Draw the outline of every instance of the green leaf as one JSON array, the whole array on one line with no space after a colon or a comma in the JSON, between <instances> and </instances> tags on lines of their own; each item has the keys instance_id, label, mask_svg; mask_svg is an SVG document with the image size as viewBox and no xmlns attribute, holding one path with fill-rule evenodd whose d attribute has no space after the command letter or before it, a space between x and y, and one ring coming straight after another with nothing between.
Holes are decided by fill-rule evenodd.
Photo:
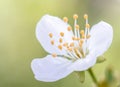
<instances>
[{"instance_id":1,"label":"green leaf","mask_svg":"<svg viewBox=\"0 0 120 87\"><path fill-rule=\"evenodd\" d=\"M85 71L79 71L81 72L76 72L77 75L81 83L83 83L85 80Z\"/></svg>"}]
</instances>

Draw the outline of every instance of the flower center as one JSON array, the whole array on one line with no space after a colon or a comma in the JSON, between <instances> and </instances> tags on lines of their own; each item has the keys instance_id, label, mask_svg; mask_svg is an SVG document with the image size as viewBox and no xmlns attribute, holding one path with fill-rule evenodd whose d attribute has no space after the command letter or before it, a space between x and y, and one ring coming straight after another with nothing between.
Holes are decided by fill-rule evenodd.
<instances>
[{"instance_id":1,"label":"flower center","mask_svg":"<svg viewBox=\"0 0 120 87\"><path fill-rule=\"evenodd\" d=\"M85 23L85 29L80 29L80 26L77 24L78 16L76 13L74 16L73 14L74 24L74 28L73 30L71 26L69 26L67 27L67 31L69 32L73 32L73 37L71 37L72 41L70 42L65 42L64 37L65 33L64 32L60 32L60 34L59 32L60 38L58 38L58 43L60 44L56 45L55 44L55 42L52 38L53 38L53 34L51 33L49 33L49 37L51 38L51 44L54 46L57 46L59 50L65 50L67 54L65 55L58 55L54 53L52 55L53 57L60 56L64 57L65 58L73 60L76 59L74 60L81 58L85 58L88 53L89 53L88 47L87 43L88 45L88 40L90 37L90 32L89 34L90 26L88 23L88 15L86 14L84 15ZM64 22L68 23L68 19L69 18L65 17L63 19Z\"/></svg>"}]
</instances>

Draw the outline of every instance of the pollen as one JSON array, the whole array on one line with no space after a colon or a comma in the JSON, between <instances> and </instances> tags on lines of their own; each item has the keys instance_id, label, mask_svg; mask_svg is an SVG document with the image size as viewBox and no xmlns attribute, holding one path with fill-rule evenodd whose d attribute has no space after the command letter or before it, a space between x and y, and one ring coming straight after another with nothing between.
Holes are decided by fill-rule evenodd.
<instances>
[{"instance_id":1,"label":"pollen","mask_svg":"<svg viewBox=\"0 0 120 87\"><path fill-rule=\"evenodd\" d=\"M68 46L68 43L64 43L63 46L66 47Z\"/></svg>"},{"instance_id":2,"label":"pollen","mask_svg":"<svg viewBox=\"0 0 120 87\"><path fill-rule=\"evenodd\" d=\"M53 36L53 34L51 33L49 33L49 37L52 38Z\"/></svg>"},{"instance_id":3,"label":"pollen","mask_svg":"<svg viewBox=\"0 0 120 87\"><path fill-rule=\"evenodd\" d=\"M72 40L76 40L76 38L74 37L72 37Z\"/></svg>"},{"instance_id":4,"label":"pollen","mask_svg":"<svg viewBox=\"0 0 120 87\"><path fill-rule=\"evenodd\" d=\"M63 21L67 23L68 22L68 18L66 16L65 18L64 16Z\"/></svg>"},{"instance_id":5,"label":"pollen","mask_svg":"<svg viewBox=\"0 0 120 87\"><path fill-rule=\"evenodd\" d=\"M70 26L68 26L67 30L70 31L72 30L72 27Z\"/></svg>"},{"instance_id":6,"label":"pollen","mask_svg":"<svg viewBox=\"0 0 120 87\"><path fill-rule=\"evenodd\" d=\"M54 58L58 56L56 55L58 54L54 53L52 55Z\"/></svg>"},{"instance_id":7,"label":"pollen","mask_svg":"<svg viewBox=\"0 0 120 87\"><path fill-rule=\"evenodd\" d=\"M82 47L83 43L82 44L80 41L79 46Z\"/></svg>"},{"instance_id":8,"label":"pollen","mask_svg":"<svg viewBox=\"0 0 120 87\"><path fill-rule=\"evenodd\" d=\"M71 52L73 50L71 49L73 48L69 47L66 49Z\"/></svg>"},{"instance_id":9,"label":"pollen","mask_svg":"<svg viewBox=\"0 0 120 87\"><path fill-rule=\"evenodd\" d=\"M82 37L83 40L85 37L85 35L84 30L81 30L80 33Z\"/></svg>"},{"instance_id":10,"label":"pollen","mask_svg":"<svg viewBox=\"0 0 120 87\"><path fill-rule=\"evenodd\" d=\"M81 43L83 44L84 40L81 39L80 42Z\"/></svg>"},{"instance_id":11,"label":"pollen","mask_svg":"<svg viewBox=\"0 0 120 87\"><path fill-rule=\"evenodd\" d=\"M86 28L90 28L90 25L88 24L86 24Z\"/></svg>"},{"instance_id":12,"label":"pollen","mask_svg":"<svg viewBox=\"0 0 120 87\"><path fill-rule=\"evenodd\" d=\"M86 37L88 40L91 36L92 35L87 35Z\"/></svg>"},{"instance_id":13,"label":"pollen","mask_svg":"<svg viewBox=\"0 0 120 87\"><path fill-rule=\"evenodd\" d=\"M74 14L73 17L74 19L78 19L78 15L76 14Z\"/></svg>"},{"instance_id":14,"label":"pollen","mask_svg":"<svg viewBox=\"0 0 120 87\"><path fill-rule=\"evenodd\" d=\"M75 39L80 40L79 36L78 38Z\"/></svg>"},{"instance_id":15,"label":"pollen","mask_svg":"<svg viewBox=\"0 0 120 87\"><path fill-rule=\"evenodd\" d=\"M84 14L84 19L88 19L88 15L86 14Z\"/></svg>"},{"instance_id":16,"label":"pollen","mask_svg":"<svg viewBox=\"0 0 120 87\"><path fill-rule=\"evenodd\" d=\"M60 36L63 37L64 35L64 33L62 32L60 32Z\"/></svg>"},{"instance_id":17,"label":"pollen","mask_svg":"<svg viewBox=\"0 0 120 87\"><path fill-rule=\"evenodd\" d=\"M74 27L78 30L79 29L79 25L77 25Z\"/></svg>"},{"instance_id":18,"label":"pollen","mask_svg":"<svg viewBox=\"0 0 120 87\"><path fill-rule=\"evenodd\" d=\"M59 42L62 43L63 41L63 39L61 38L59 38Z\"/></svg>"},{"instance_id":19,"label":"pollen","mask_svg":"<svg viewBox=\"0 0 120 87\"><path fill-rule=\"evenodd\" d=\"M85 39L85 35L83 33L82 38Z\"/></svg>"},{"instance_id":20,"label":"pollen","mask_svg":"<svg viewBox=\"0 0 120 87\"><path fill-rule=\"evenodd\" d=\"M74 46L74 42L72 42L71 44L70 42L70 47L73 47Z\"/></svg>"},{"instance_id":21,"label":"pollen","mask_svg":"<svg viewBox=\"0 0 120 87\"><path fill-rule=\"evenodd\" d=\"M54 40L51 40L51 44L54 45Z\"/></svg>"},{"instance_id":22,"label":"pollen","mask_svg":"<svg viewBox=\"0 0 120 87\"><path fill-rule=\"evenodd\" d=\"M82 35L84 35L84 30L81 30L80 33Z\"/></svg>"},{"instance_id":23,"label":"pollen","mask_svg":"<svg viewBox=\"0 0 120 87\"><path fill-rule=\"evenodd\" d=\"M58 45L58 47L61 51L62 49L62 45Z\"/></svg>"}]
</instances>

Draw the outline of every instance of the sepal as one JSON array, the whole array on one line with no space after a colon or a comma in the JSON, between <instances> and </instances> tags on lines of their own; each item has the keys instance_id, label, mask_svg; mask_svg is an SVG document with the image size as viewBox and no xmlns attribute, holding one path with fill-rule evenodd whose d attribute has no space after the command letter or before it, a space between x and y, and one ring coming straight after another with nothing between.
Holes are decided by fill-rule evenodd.
<instances>
[{"instance_id":1,"label":"sepal","mask_svg":"<svg viewBox=\"0 0 120 87\"><path fill-rule=\"evenodd\" d=\"M102 63L107 60L106 59L104 56L99 56L97 59L97 63Z\"/></svg>"}]
</instances>

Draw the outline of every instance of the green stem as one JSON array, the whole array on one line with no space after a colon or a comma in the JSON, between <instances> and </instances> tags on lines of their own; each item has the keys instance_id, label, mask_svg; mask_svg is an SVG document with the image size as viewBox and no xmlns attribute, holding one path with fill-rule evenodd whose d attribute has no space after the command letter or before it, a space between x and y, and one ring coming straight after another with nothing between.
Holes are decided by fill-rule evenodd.
<instances>
[{"instance_id":1,"label":"green stem","mask_svg":"<svg viewBox=\"0 0 120 87\"><path fill-rule=\"evenodd\" d=\"M96 85L98 87L99 87L99 84L91 68L88 70L88 71L90 75L92 78L92 79Z\"/></svg>"}]
</instances>

